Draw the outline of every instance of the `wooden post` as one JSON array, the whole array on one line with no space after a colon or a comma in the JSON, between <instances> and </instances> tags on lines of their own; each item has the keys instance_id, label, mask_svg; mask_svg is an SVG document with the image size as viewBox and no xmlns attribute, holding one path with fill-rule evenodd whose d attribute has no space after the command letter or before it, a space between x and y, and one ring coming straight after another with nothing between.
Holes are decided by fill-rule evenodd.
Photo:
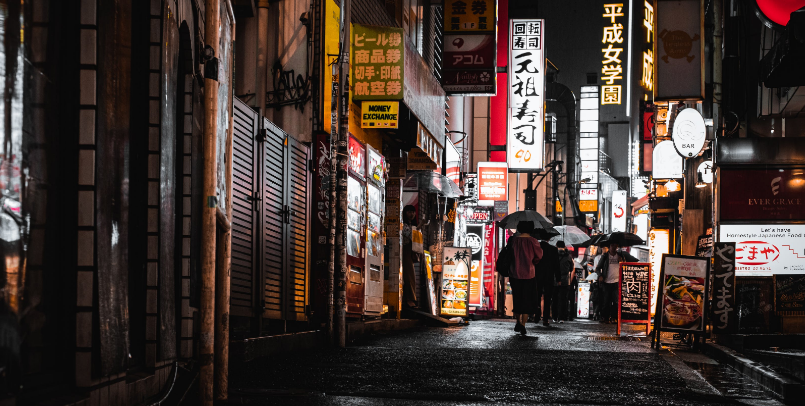
<instances>
[{"instance_id":1,"label":"wooden post","mask_svg":"<svg viewBox=\"0 0 805 406\"><path fill-rule=\"evenodd\" d=\"M202 405L213 406L214 366L215 285L216 251L216 185L217 181L216 166L216 144L218 109L218 78L204 77L204 116L202 145L203 151L203 194L201 238L201 285L199 359L200 366L199 377L199 396ZM220 0L206 0L205 9L205 42L213 51L213 57L218 58L219 45ZM215 59L206 63L214 63Z\"/></svg>"}]
</instances>

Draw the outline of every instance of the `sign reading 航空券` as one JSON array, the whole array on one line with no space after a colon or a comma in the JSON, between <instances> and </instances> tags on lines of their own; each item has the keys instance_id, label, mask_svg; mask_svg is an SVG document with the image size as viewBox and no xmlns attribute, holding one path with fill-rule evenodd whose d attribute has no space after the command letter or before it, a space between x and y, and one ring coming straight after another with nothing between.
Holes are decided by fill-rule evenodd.
<instances>
[{"instance_id":1,"label":"sign reading \u822a\u7a7a\u5238","mask_svg":"<svg viewBox=\"0 0 805 406\"><path fill-rule=\"evenodd\" d=\"M509 96L507 147L507 160L509 169L513 172L538 170L543 167L544 122L545 57L544 52L544 20L531 20L511 19L510 24L510 34L508 76Z\"/></svg>"},{"instance_id":2,"label":"sign reading \u822a\u7a7a\u5238","mask_svg":"<svg viewBox=\"0 0 805 406\"><path fill-rule=\"evenodd\" d=\"M403 29L395 28L353 24L352 33L351 73L352 89L352 97L354 101L375 100L403 100L403 76L404 56Z\"/></svg>"}]
</instances>

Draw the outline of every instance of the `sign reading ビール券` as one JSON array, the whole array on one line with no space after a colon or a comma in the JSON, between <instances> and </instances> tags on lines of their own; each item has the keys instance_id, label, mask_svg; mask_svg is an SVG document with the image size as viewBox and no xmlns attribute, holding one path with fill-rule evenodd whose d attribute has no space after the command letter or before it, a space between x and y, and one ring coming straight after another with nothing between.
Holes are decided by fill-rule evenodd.
<instances>
[{"instance_id":1,"label":"sign reading \u30d3\u30fc\u30eb\u5238","mask_svg":"<svg viewBox=\"0 0 805 406\"><path fill-rule=\"evenodd\" d=\"M544 50L544 20L529 20L511 19L510 24L509 63L508 67L509 105L507 144L507 160L509 168L514 172L521 171L533 171L543 168L544 120L545 59Z\"/></svg>"},{"instance_id":2,"label":"sign reading \u30d3\u30fc\u30eb\u5238","mask_svg":"<svg viewBox=\"0 0 805 406\"><path fill-rule=\"evenodd\" d=\"M353 24L352 33L351 73L353 100L357 101L372 100L403 100L403 76L404 56L403 29L395 28Z\"/></svg>"},{"instance_id":3,"label":"sign reading \u30d3\u30fc\u30eb\u5238","mask_svg":"<svg viewBox=\"0 0 805 406\"><path fill-rule=\"evenodd\" d=\"M394 129L398 128L398 120L399 102L381 101L367 101L362 103L361 110L361 128L371 128Z\"/></svg>"}]
</instances>

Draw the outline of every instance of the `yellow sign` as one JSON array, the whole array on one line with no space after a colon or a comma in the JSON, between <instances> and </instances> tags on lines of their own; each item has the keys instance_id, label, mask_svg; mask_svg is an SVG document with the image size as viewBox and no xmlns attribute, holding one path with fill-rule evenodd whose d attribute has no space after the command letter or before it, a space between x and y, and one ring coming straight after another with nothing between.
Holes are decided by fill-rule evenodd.
<instances>
[{"instance_id":1,"label":"yellow sign","mask_svg":"<svg viewBox=\"0 0 805 406\"><path fill-rule=\"evenodd\" d=\"M556 206L555 210L558 214L559 213L563 212L563 209L560 201L558 200L556 200L555 205Z\"/></svg>"},{"instance_id":2,"label":"yellow sign","mask_svg":"<svg viewBox=\"0 0 805 406\"><path fill-rule=\"evenodd\" d=\"M446 0L444 9L445 21L444 28L446 32L461 31L472 31L476 32L481 31L494 31L496 27L496 0Z\"/></svg>"},{"instance_id":3,"label":"yellow sign","mask_svg":"<svg viewBox=\"0 0 805 406\"><path fill-rule=\"evenodd\" d=\"M399 102L374 101L376 102L364 101L361 106L361 128L394 129L398 128L398 118Z\"/></svg>"},{"instance_id":4,"label":"yellow sign","mask_svg":"<svg viewBox=\"0 0 805 406\"><path fill-rule=\"evenodd\" d=\"M403 100L403 81L404 59L403 30L399 28L372 26L353 24L352 35L352 60L351 66L353 86L353 101L378 100Z\"/></svg>"},{"instance_id":5,"label":"yellow sign","mask_svg":"<svg viewBox=\"0 0 805 406\"><path fill-rule=\"evenodd\" d=\"M579 208L580 212L587 212L596 213L598 210L598 201L596 200L582 200L584 201L579 201Z\"/></svg>"},{"instance_id":6,"label":"yellow sign","mask_svg":"<svg viewBox=\"0 0 805 406\"><path fill-rule=\"evenodd\" d=\"M610 26L605 26L603 34L602 43L607 44L607 48L602 49L603 54L602 67L602 80L607 84L602 86L601 105L614 104L621 104L621 86L620 82L623 78L623 72L621 54L624 50L623 46L624 40L623 35L624 27L622 23L617 22L619 17L624 17L622 2L615 4L604 4L604 12L603 17L609 20Z\"/></svg>"},{"instance_id":7,"label":"yellow sign","mask_svg":"<svg viewBox=\"0 0 805 406\"><path fill-rule=\"evenodd\" d=\"M653 47L654 43L653 39L655 15L654 11L653 2L644 1L644 6L643 25L646 30L646 39L647 49L644 50L643 55L641 84L647 91L652 91L654 82L654 56Z\"/></svg>"}]
</instances>

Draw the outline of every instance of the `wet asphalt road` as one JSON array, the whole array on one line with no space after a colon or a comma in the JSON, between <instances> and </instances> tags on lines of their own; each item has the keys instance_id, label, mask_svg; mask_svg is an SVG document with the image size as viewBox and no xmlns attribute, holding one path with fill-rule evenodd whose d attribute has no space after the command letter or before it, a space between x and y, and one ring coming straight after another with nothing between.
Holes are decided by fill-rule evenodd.
<instances>
[{"instance_id":1,"label":"wet asphalt road","mask_svg":"<svg viewBox=\"0 0 805 406\"><path fill-rule=\"evenodd\" d=\"M713 373L721 370L715 362L699 354L676 350L657 352L651 349L643 327L626 325L621 338L615 337L615 326L588 321L568 322L549 329L529 323L527 337L513 333L513 320L473 321L469 326L449 328L426 328L374 337L345 349L303 352L261 359L230 370L230 403L309 405L475 405L507 404L660 405L777 404L771 397L749 382L737 390L729 384L730 374ZM710 375L708 383L702 376Z\"/></svg>"}]
</instances>

